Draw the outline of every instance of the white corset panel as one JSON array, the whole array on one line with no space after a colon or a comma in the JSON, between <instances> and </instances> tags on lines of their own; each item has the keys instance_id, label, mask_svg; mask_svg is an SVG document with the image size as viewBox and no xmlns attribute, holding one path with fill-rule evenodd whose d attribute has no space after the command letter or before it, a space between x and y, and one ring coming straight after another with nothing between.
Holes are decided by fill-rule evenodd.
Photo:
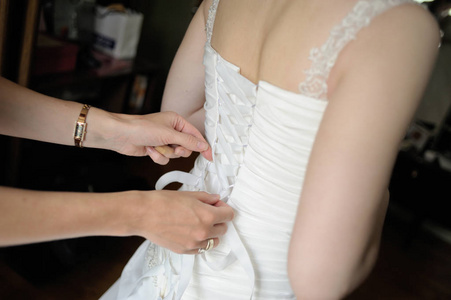
<instances>
[{"instance_id":1,"label":"white corset panel","mask_svg":"<svg viewBox=\"0 0 451 300\"><path fill-rule=\"evenodd\" d=\"M290 240L310 153L327 104L327 82L328 76L340 52L348 42L355 38L358 31L369 24L372 18L390 8L405 3L412 3L412 0L385 0L357 1L352 11L334 28L325 44L312 50L310 54L312 65L306 72L306 80L299 85L300 94L284 90L264 81L255 84L240 74L240 69L221 57L210 45L215 15L220 0L214 0L210 10L206 28L207 40L204 57L206 103L205 135L213 150L213 163L200 156L196 160L195 165L190 174L176 171L164 175L157 183L157 190L175 180L183 183L182 190L206 191L217 194L235 210L235 217L218 247L202 255L178 255L146 241L135 253L125 268L120 278L100 300L121 299L137 300L152 299L213 299L217 300L254 299L295 299L289 283L287 272L287 257Z\"/></svg>"},{"instance_id":2,"label":"white corset panel","mask_svg":"<svg viewBox=\"0 0 451 300\"><path fill-rule=\"evenodd\" d=\"M310 98L284 90L262 81L256 86L239 73L239 68L226 61L207 44L204 62L206 69L206 136L213 149L216 174L203 173L203 168L210 163L200 156L192 173L201 176L205 176L205 188L208 192L221 194L235 210L234 225L251 259L255 275L255 285L253 299L294 299L288 280L287 271L287 252L309 155L327 102ZM250 299L251 287L250 280L239 261L219 272L210 269L202 259L196 259L191 283L182 299ZM208 253L207 260L212 261L230 251L223 242L218 248ZM229 177L221 179L218 175L228 172ZM236 177L233 176L232 170L236 171Z\"/></svg>"}]
</instances>

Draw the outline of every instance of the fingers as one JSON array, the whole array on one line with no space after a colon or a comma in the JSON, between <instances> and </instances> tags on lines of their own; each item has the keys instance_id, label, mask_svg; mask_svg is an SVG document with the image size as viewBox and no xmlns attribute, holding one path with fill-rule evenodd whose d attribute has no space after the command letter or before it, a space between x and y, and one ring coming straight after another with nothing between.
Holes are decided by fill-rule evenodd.
<instances>
[{"instance_id":1,"label":"fingers","mask_svg":"<svg viewBox=\"0 0 451 300\"><path fill-rule=\"evenodd\" d=\"M171 159L175 158L184 157L188 157L191 155L192 151L188 150L183 147L179 146L175 147L174 147L166 145L162 146L155 146L154 149L167 158Z\"/></svg>"},{"instance_id":2,"label":"fingers","mask_svg":"<svg viewBox=\"0 0 451 300\"><path fill-rule=\"evenodd\" d=\"M170 146L165 145L163 146L155 146L154 149L159 152L159 153L167 158L171 159L172 158L176 158L181 157L175 153L175 149Z\"/></svg>"},{"instance_id":3,"label":"fingers","mask_svg":"<svg viewBox=\"0 0 451 300\"><path fill-rule=\"evenodd\" d=\"M212 250L214 248L219 244L219 239L217 238L209 238L201 243L201 245L199 249L206 251ZM199 253L199 250L198 251Z\"/></svg>"},{"instance_id":4,"label":"fingers","mask_svg":"<svg viewBox=\"0 0 451 300\"><path fill-rule=\"evenodd\" d=\"M198 247L190 250L185 251L185 254L192 254L194 255L201 254L202 250L199 249L202 249L206 251L204 252L211 250L215 248L219 245L220 241L219 238L211 238L213 241L213 246L208 250L206 250L210 239L205 240L201 242L200 242Z\"/></svg>"},{"instance_id":5,"label":"fingers","mask_svg":"<svg viewBox=\"0 0 451 300\"><path fill-rule=\"evenodd\" d=\"M212 159L212 154L211 149L201 133L191 124L185 120L185 119L178 115L178 117L175 129L180 132L174 136L177 141L174 143L184 147L189 150L199 152L208 160L211 161Z\"/></svg>"},{"instance_id":6,"label":"fingers","mask_svg":"<svg viewBox=\"0 0 451 300\"><path fill-rule=\"evenodd\" d=\"M217 194L211 194L204 192L192 192L194 197L201 201L202 202L211 205L215 205L219 200L220 202L220 196Z\"/></svg>"},{"instance_id":7,"label":"fingers","mask_svg":"<svg viewBox=\"0 0 451 300\"><path fill-rule=\"evenodd\" d=\"M205 234L201 241L197 242L195 249L187 250L186 253L191 254L199 254L199 249L208 249L208 240L213 239L214 243L211 249L216 248L220 242L219 237L223 236L227 231L227 226L226 222L231 221L234 215L232 208L222 201L219 200L219 195L214 194L210 194L203 192L191 192L193 196L207 205L208 211L210 216L205 220L209 220L205 225L209 228L203 233Z\"/></svg>"},{"instance_id":8,"label":"fingers","mask_svg":"<svg viewBox=\"0 0 451 300\"><path fill-rule=\"evenodd\" d=\"M167 121L170 121L170 125L172 130L170 135L165 136L165 144L177 145L176 147L172 147L173 152L167 152L162 149L157 149L161 154L169 158L186 157L190 156L193 150L194 151L198 152L208 160L212 161L212 153L211 148L201 133L197 130L195 126L191 124L178 114L166 112L158 115L165 117Z\"/></svg>"},{"instance_id":9,"label":"fingers","mask_svg":"<svg viewBox=\"0 0 451 300\"><path fill-rule=\"evenodd\" d=\"M222 224L217 224L212 228L211 235L212 237L216 237L223 236L227 231L227 224L225 223L220 223Z\"/></svg>"},{"instance_id":10,"label":"fingers","mask_svg":"<svg viewBox=\"0 0 451 300\"><path fill-rule=\"evenodd\" d=\"M219 244L220 242L219 238L213 238L213 243L214 241L213 247L210 249L212 249L216 248ZM208 245L208 240L207 243L205 247L207 247ZM207 248L203 248L205 249Z\"/></svg>"},{"instance_id":11,"label":"fingers","mask_svg":"<svg viewBox=\"0 0 451 300\"><path fill-rule=\"evenodd\" d=\"M153 148L161 154L169 158L169 156L173 156L174 155L174 151L172 147L164 145L165 146L156 146Z\"/></svg>"},{"instance_id":12,"label":"fingers","mask_svg":"<svg viewBox=\"0 0 451 300\"><path fill-rule=\"evenodd\" d=\"M205 140L199 130L193 125L187 121L182 117L180 115L176 115L177 120L176 118L175 129L180 132L184 133L197 138L200 140L205 142Z\"/></svg>"},{"instance_id":13,"label":"fingers","mask_svg":"<svg viewBox=\"0 0 451 300\"><path fill-rule=\"evenodd\" d=\"M224 223L232 220L234 216L233 209L223 201L219 200L219 195L214 194L210 194L203 192L194 192L196 193L195 197L199 200L207 204L211 205L211 211L214 217L213 220L214 224Z\"/></svg>"},{"instance_id":14,"label":"fingers","mask_svg":"<svg viewBox=\"0 0 451 300\"><path fill-rule=\"evenodd\" d=\"M227 206L215 207L215 218L214 220L215 224L218 224L231 221L232 220L234 216L234 212L232 208L230 206L226 205Z\"/></svg>"},{"instance_id":15,"label":"fingers","mask_svg":"<svg viewBox=\"0 0 451 300\"><path fill-rule=\"evenodd\" d=\"M189 157L191 155L192 151L185 148L181 146L178 146L174 148L174 153L180 157Z\"/></svg>"},{"instance_id":16,"label":"fingers","mask_svg":"<svg viewBox=\"0 0 451 300\"><path fill-rule=\"evenodd\" d=\"M205 158L210 161L213 161L213 157L211 147L210 147L205 151L201 152L201 155Z\"/></svg>"},{"instance_id":17,"label":"fingers","mask_svg":"<svg viewBox=\"0 0 451 300\"><path fill-rule=\"evenodd\" d=\"M207 241L213 239L214 243L211 247L216 247L220 242L219 238L227 232L227 226L226 222L233 218L233 209L229 206L220 200L220 196L215 194L210 194L205 192L173 191L158 191L157 194L163 197L161 199L171 199L174 201L169 201L165 200L166 205L170 205L169 214L156 214L159 215L165 215L157 225L161 227L156 234L152 235L148 238L156 243L177 253L190 254L198 254L200 248L207 248ZM161 153L154 149L150 149L151 154L158 153L152 158L159 162L158 155L166 159ZM152 223L156 218L151 218Z\"/></svg>"},{"instance_id":18,"label":"fingers","mask_svg":"<svg viewBox=\"0 0 451 300\"><path fill-rule=\"evenodd\" d=\"M146 150L147 153L154 162L161 165L165 165L169 162L169 158L166 157L152 147L147 145Z\"/></svg>"},{"instance_id":19,"label":"fingers","mask_svg":"<svg viewBox=\"0 0 451 300\"><path fill-rule=\"evenodd\" d=\"M154 162L165 165L169 162L169 159L177 158L182 157L188 157L190 156L192 152L182 147L176 147L174 148L170 146L164 145L165 146L146 147L147 152Z\"/></svg>"},{"instance_id":20,"label":"fingers","mask_svg":"<svg viewBox=\"0 0 451 300\"><path fill-rule=\"evenodd\" d=\"M188 135L181 133L179 135L182 140L182 141L178 143L185 148L191 153L193 151L200 152L203 157L210 161L212 161L213 160L212 151L211 147L208 144L203 138L203 137L200 139L190 135Z\"/></svg>"},{"instance_id":21,"label":"fingers","mask_svg":"<svg viewBox=\"0 0 451 300\"><path fill-rule=\"evenodd\" d=\"M229 207L229 205L223 201L217 201L214 205L214 206L219 207Z\"/></svg>"},{"instance_id":22,"label":"fingers","mask_svg":"<svg viewBox=\"0 0 451 300\"><path fill-rule=\"evenodd\" d=\"M207 159L211 161L212 159L212 155L211 148L202 136L201 138L192 135L181 132L177 132L175 133L174 134L174 140L173 144L177 144L190 151L194 151L199 152Z\"/></svg>"}]
</instances>

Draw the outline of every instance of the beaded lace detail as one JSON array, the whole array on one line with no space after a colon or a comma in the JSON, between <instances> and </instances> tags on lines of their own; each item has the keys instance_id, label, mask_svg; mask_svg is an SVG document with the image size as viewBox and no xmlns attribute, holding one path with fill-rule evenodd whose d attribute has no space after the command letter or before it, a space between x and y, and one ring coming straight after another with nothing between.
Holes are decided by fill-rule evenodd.
<instances>
[{"instance_id":1,"label":"beaded lace detail","mask_svg":"<svg viewBox=\"0 0 451 300\"><path fill-rule=\"evenodd\" d=\"M352 40L354 40L359 30L369 25L371 21L371 19L388 9L394 6L405 3L414 3L410 0L370 0L366 1L358 1L351 12L343 19L341 23L333 27L327 40L320 48L312 48L310 52L309 59L312 61L311 68L305 71L306 79L299 84L299 90L302 94L316 99L327 100L328 87L327 82L330 72L335 64L338 56L343 48Z\"/></svg>"},{"instance_id":2,"label":"beaded lace detail","mask_svg":"<svg viewBox=\"0 0 451 300\"><path fill-rule=\"evenodd\" d=\"M216 11L219 3L219 0L214 0L212 4L209 9L208 18L206 24L205 31L206 29L207 43L210 44L211 42L211 38L212 36L214 23L216 15Z\"/></svg>"},{"instance_id":3,"label":"beaded lace detail","mask_svg":"<svg viewBox=\"0 0 451 300\"><path fill-rule=\"evenodd\" d=\"M342 21L341 23L333 27L327 40L322 46L311 49L309 59L312 63L310 69L305 71L306 77L304 81L299 84L299 90L301 94L316 99L327 101L328 86L327 83L330 73L341 51L350 41L355 39L359 30L369 25L373 18L390 8L405 3L416 3L411 0L360 0ZM209 9L209 13L206 25L207 43L211 42L215 18L219 0L214 0Z\"/></svg>"}]
</instances>

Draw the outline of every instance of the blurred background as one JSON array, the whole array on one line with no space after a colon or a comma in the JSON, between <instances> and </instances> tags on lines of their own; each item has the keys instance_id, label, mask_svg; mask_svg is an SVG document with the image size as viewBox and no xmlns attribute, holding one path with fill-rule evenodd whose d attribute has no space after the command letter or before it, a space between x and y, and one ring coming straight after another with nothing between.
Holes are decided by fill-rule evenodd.
<instances>
[{"instance_id":1,"label":"blurred background","mask_svg":"<svg viewBox=\"0 0 451 300\"><path fill-rule=\"evenodd\" d=\"M0 71L2 76L42 93L67 100L90 104L114 112L145 114L159 111L165 81L170 65L190 21L201 1L187 0L139 0L117 1L90 0L0 0ZM433 13L440 25L443 37L438 60L422 102L401 146L390 184L391 199L378 263L369 278L349 299L451 299L451 112L450 108L451 88L451 1L418 1ZM143 239L136 237L121 238L103 237L90 237L11 247L0 248L0 299L97 299L119 277L123 267ZM0 136L0 184L27 189L92 192L108 192L134 189L151 190L159 176L173 169L189 170L195 157L177 160L164 167L153 164L149 158L127 157L101 150L62 146Z\"/></svg>"}]
</instances>

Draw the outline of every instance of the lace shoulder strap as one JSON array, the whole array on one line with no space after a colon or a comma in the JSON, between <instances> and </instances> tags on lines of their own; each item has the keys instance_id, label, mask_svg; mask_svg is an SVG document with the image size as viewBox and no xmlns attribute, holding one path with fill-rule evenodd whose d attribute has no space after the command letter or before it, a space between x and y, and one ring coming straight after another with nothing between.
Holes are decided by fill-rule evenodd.
<instances>
[{"instance_id":1,"label":"lace shoulder strap","mask_svg":"<svg viewBox=\"0 0 451 300\"><path fill-rule=\"evenodd\" d=\"M341 23L332 28L328 40L320 47L311 49L309 57L312 63L310 69L305 71L306 77L304 81L299 84L299 90L301 94L317 99L323 100L327 100L327 95L328 89L327 82L330 72L334 65L341 51L349 42L355 38L360 29L369 25L372 19L376 16L391 8L404 3L415 3L411 0L359 0Z\"/></svg>"},{"instance_id":2,"label":"lace shoulder strap","mask_svg":"<svg viewBox=\"0 0 451 300\"><path fill-rule=\"evenodd\" d=\"M211 42L211 41L213 30L216 14L217 9L219 2L219 0L213 0L213 2L210 7L209 9L208 16L205 29L206 30L207 42L209 45Z\"/></svg>"}]
</instances>

